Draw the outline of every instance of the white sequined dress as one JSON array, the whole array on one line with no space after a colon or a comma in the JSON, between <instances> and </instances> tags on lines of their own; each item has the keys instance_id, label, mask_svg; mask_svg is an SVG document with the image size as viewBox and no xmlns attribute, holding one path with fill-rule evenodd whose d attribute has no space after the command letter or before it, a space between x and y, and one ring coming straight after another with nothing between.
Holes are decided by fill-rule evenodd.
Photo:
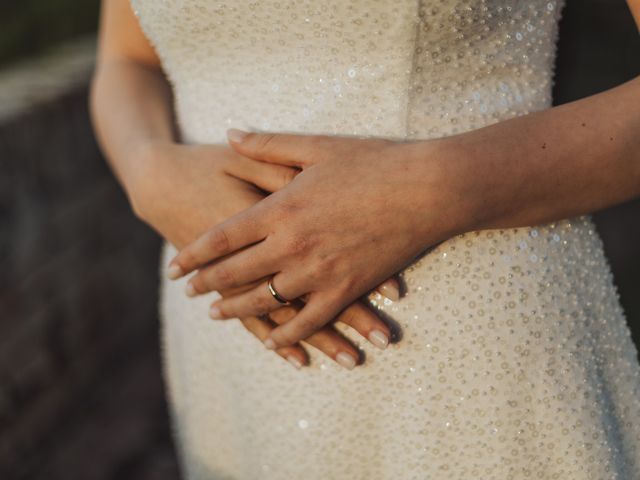
<instances>
[{"instance_id":1,"label":"white sequined dress","mask_svg":"<svg viewBox=\"0 0 640 480\"><path fill-rule=\"evenodd\" d=\"M215 323L206 316L216 292L192 300L184 295L185 281L161 281L161 302L163 359L175 436L185 479L251 479L614 480L640 480L640 368L600 240L588 216L547 225L469 233L447 240L401 273L409 292L395 304L372 295L371 302L400 325L403 338L381 352L346 327L341 329L365 351L366 364L349 372L310 347L311 366L299 371L267 349L236 320ZM465 131L549 107L558 20L562 6L557 0L130 0L145 32L156 49L175 91L177 120L186 143L225 143L227 127L308 133L371 135L397 139L427 139ZM176 252L165 242L161 269Z\"/></svg>"}]
</instances>

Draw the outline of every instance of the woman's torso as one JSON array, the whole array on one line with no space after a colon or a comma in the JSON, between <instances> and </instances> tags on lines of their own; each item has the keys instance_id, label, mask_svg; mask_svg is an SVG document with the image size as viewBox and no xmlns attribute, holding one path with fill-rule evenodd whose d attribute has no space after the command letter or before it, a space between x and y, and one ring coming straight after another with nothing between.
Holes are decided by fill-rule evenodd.
<instances>
[{"instance_id":1,"label":"woman's torso","mask_svg":"<svg viewBox=\"0 0 640 480\"><path fill-rule=\"evenodd\" d=\"M543 0L341 0L321 1L305 0L219 1L189 0L131 0L146 33L156 47L176 94L176 110L185 142L224 142L227 127L310 133L373 135L397 138L429 138L465 131L549 106L557 24L562 2Z\"/></svg>"},{"instance_id":2,"label":"woman's torso","mask_svg":"<svg viewBox=\"0 0 640 480\"><path fill-rule=\"evenodd\" d=\"M474 232L450 239L400 273L408 294L395 304L374 296L371 303L402 331L402 340L381 352L343 326L338 327L364 350L366 364L348 372L310 348L311 365L300 372L266 349L236 321L211 322L205 312L217 293L190 300L183 293L184 281L162 281L163 358L177 441L189 479L393 478L486 479L570 478L576 480L629 479L638 474L640 434L634 419L640 416L640 375L634 349L615 292L600 241L588 217L537 227ZM493 0L266 0L260 1L132 0L144 29L158 51L175 92L178 121L184 142L223 143L227 127L289 132L369 135L401 139L432 138L469 130L549 106L557 24L562 4L553 1ZM161 268L175 251L165 243Z\"/></svg>"}]
</instances>

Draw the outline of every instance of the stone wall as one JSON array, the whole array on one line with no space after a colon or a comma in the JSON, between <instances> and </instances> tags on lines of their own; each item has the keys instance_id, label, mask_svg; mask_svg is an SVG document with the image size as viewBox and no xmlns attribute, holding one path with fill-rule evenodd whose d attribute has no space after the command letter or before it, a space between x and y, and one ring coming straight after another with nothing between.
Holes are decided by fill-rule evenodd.
<instances>
[{"instance_id":1,"label":"stone wall","mask_svg":"<svg viewBox=\"0 0 640 480\"><path fill-rule=\"evenodd\" d=\"M98 150L92 134L87 111L87 85L93 57L94 41L84 40L63 47L47 57L21 64L0 76L0 268L3 273L0 282L0 478L105 479L177 478L159 369L157 314L157 270L159 239L132 215L125 197Z\"/></svg>"}]
</instances>

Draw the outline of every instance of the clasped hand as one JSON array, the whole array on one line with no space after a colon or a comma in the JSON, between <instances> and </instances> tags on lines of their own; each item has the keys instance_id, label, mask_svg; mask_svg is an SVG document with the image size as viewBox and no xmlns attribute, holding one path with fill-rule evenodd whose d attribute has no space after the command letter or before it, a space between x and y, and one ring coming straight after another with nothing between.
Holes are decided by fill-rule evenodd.
<instances>
[{"instance_id":1,"label":"clasped hand","mask_svg":"<svg viewBox=\"0 0 640 480\"><path fill-rule=\"evenodd\" d=\"M289 184L247 209L216 225L180 251L169 264L169 277L175 279L196 271L187 284L188 293L192 295L253 284L258 286L216 301L211 305L210 316L219 319L264 315L283 306L268 289L269 279L279 295L289 300L302 299L305 305L293 319L273 329L263 343L270 349L291 345L309 336L334 319L344 308L405 267L428 247L466 230L470 225L468 211L456 178L455 165L436 141L415 143L391 141L387 139L241 132L233 129L228 132L229 143L236 152L255 160L297 168L301 170Z\"/></svg>"}]
</instances>

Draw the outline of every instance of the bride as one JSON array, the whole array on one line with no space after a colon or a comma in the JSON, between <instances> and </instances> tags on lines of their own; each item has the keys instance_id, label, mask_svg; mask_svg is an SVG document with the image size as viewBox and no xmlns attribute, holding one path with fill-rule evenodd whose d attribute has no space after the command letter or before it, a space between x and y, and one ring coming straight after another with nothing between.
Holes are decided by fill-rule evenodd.
<instances>
[{"instance_id":1,"label":"bride","mask_svg":"<svg viewBox=\"0 0 640 480\"><path fill-rule=\"evenodd\" d=\"M432 478L630 480L640 476L640 365L590 213L640 195L640 78L579 101L551 108L550 90L561 2L545 0L330 0L324 3L301 0L111 0L103 2L97 64L92 84L91 109L98 139L136 214L165 237L162 254L161 312L164 371L179 458L186 479L367 479ZM640 23L640 1L629 0L630 9Z\"/></svg>"}]
</instances>

